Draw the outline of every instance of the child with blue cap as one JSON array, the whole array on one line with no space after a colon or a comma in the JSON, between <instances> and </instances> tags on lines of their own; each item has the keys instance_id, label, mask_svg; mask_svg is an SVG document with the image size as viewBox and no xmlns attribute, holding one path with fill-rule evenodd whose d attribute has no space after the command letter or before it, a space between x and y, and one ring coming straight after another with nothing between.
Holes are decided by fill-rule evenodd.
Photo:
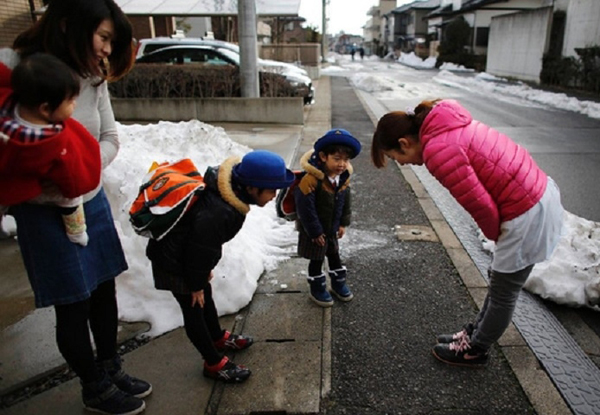
<instances>
[{"instance_id":1,"label":"child with blue cap","mask_svg":"<svg viewBox=\"0 0 600 415\"><path fill-rule=\"evenodd\" d=\"M310 299L320 306L329 307L333 305L333 299L327 288L326 276L323 270L325 256L328 261L328 273L331 280L331 292L342 301L347 302L353 300L353 294L346 283L347 271L340 258L338 239L344 236L346 227L350 225L351 217L351 206L350 179L354 171L349 161L359 155L361 148L360 142L344 129L332 129L316 141L313 148L302 156L300 162L302 168L306 173L296 188L294 194L298 218L296 227L299 232L298 247L298 255L309 260L307 279L310 287Z\"/></svg>"},{"instance_id":2,"label":"child with blue cap","mask_svg":"<svg viewBox=\"0 0 600 415\"><path fill-rule=\"evenodd\" d=\"M212 295L211 282L214 268L222 257L222 246L236 235L241 228L251 205L264 206L275 197L277 189L288 187L294 179L294 173L286 168L284 160L277 154L262 150L256 150L245 155L241 160L237 157L230 157L217 167L209 167L204 176L206 187L197 200L170 232L159 241L151 239L148 244L146 253L152 264L152 270L156 289L171 291L182 310L185 332L204 360L203 376L226 382L243 382L251 375L250 370L229 360L222 352L229 350L244 350L254 342L251 337L234 334L221 328Z\"/></svg>"}]
</instances>

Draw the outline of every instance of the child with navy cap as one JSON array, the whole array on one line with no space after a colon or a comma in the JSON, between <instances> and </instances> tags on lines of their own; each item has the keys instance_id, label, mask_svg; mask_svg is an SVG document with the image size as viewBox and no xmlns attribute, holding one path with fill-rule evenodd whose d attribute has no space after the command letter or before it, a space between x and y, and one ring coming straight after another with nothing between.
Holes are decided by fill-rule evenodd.
<instances>
[{"instance_id":1,"label":"child with navy cap","mask_svg":"<svg viewBox=\"0 0 600 415\"><path fill-rule=\"evenodd\" d=\"M308 280L310 288L310 299L320 306L329 307L333 305L333 299L327 288L326 276L322 269L326 256L328 261L328 273L331 280L331 292L342 301L347 302L353 300L353 294L346 283L347 271L340 258L338 239L343 237L351 219L351 205L350 180L353 170L350 160L358 156L361 150L361 143L344 129L332 129L314 143L314 148L302 156L300 162L302 169L306 172L295 190L296 211L298 215L297 228L299 232L298 247L298 255L309 260L308 273Z\"/></svg>"},{"instance_id":2,"label":"child with navy cap","mask_svg":"<svg viewBox=\"0 0 600 415\"><path fill-rule=\"evenodd\" d=\"M229 360L222 352L228 350L240 350L248 348L253 342L251 337L234 334L221 328L213 299L210 281L213 277L213 270L222 257L222 246L236 235L241 228L251 205L264 206L275 197L277 189L288 187L294 179L294 174L287 168L283 159L277 154L262 150L256 150L245 155L241 160L237 157L230 157L217 167L209 167L204 176L206 187L198 199L169 233L159 241L151 239L148 244L146 253L152 264L152 270L156 289L171 291L182 310L185 332L204 360L203 376L226 382L243 382L251 375L250 370Z\"/></svg>"}]
</instances>

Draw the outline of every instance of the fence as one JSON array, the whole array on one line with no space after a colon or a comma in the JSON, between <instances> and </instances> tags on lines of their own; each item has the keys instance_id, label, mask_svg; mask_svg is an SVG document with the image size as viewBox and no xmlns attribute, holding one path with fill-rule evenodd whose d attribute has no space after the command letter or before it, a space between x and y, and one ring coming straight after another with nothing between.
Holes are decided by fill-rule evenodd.
<instances>
[{"instance_id":1,"label":"fence","mask_svg":"<svg viewBox=\"0 0 600 415\"><path fill-rule=\"evenodd\" d=\"M290 44L261 44L260 53L261 58L266 59L278 60L278 61L298 63L304 66L318 66L320 61L321 53L321 45L317 43L294 43Z\"/></svg>"}]
</instances>

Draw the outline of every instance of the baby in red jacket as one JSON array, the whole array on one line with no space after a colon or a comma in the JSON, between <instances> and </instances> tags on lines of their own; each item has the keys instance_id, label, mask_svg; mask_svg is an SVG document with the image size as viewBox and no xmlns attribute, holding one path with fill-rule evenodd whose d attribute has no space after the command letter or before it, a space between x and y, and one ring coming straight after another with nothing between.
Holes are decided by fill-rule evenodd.
<instances>
[{"instance_id":1,"label":"baby in red jacket","mask_svg":"<svg viewBox=\"0 0 600 415\"><path fill-rule=\"evenodd\" d=\"M88 244L82 195L95 189L100 184L101 164L99 144L83 126L71 118L80 88L79 80L66 64L51 55L36 53L21 60L12 72L0 64L0 189L0 205L5 208L34 199L39 202L56 204L60 210L69 240L84 246Z\"/></svg>"}]
</instances>

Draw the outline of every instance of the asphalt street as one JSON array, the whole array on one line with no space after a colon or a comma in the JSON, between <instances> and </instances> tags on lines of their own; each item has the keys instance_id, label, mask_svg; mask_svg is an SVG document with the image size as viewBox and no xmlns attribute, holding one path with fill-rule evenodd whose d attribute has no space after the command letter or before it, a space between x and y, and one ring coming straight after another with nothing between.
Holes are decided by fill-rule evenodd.
<instances>
[{"instance_id":1,"label":"asphalt street","mask_svg":"<svg viewBox=\"0 0 600 415\"><path fill-rule=\"evenodd\" d=\"M429 225L429 221L418 203L414 193L394 164L378 171L369 160L370 142L374 127L361 102L345 78L332 77L332 127L346 128L363 143L363 153L353 161L355 172L353 183L353 232L358 236L342 245L342 256L348 269L348 278L356 298L348 304L335 303L332 313L332 382L330 395L323 406L327 414L527 414L535 412L499 348L495 348L489 366L483 370L448 366L436 360L431 353L436 334L455 331L476 315L476 308L443 246L439 242L401 241L394 234L395 225Z\"/></svg>"}]
</instances>

